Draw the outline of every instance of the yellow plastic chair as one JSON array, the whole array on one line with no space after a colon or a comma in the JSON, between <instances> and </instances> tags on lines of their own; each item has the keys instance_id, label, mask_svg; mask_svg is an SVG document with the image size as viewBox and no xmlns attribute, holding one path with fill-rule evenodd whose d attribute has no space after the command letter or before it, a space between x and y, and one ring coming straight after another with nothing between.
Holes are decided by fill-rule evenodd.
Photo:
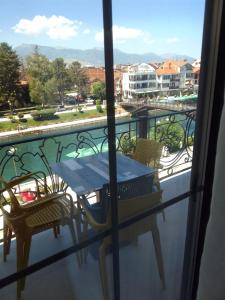
<instances>
[{"instance_id":1,"label":"yellow plastic chair","mask_svg":"<svg viewBox=\"0 0 225 300\"><path fill-rule=\"evenodd\" d=\"M163 290L165 287L165 280L163 259L161 247L160 238L159 232L157 224L156 215L152 215L131 225L120 231L119 236L119 241L136 241L139 235L143 234L147 232L151 232L152 234L158 268L159 274ZM141 196L131 197L128 199L119 199L118 204L118 208L119 224L147 210L160 203L161 191L151 193L145 194ZM80 205L83 210L84 217L87 223L92 228L97 232L106 230L111 227L111 211L110 207L108 208L107 215L105 223L101 223L96 221L96 217L93 212L87 204L86 199L83 197L78 200ZM106 264L105 262L109 247L112 241L110 236L103 239L99 247L99 264L102 286L103 290L104 300L109 300L108 282L107 277ZM129 182L128 185L121 186L124 192L129 192Z\"/></svg>"},{"instance_id":2,"label":"yellow plastic chair","mask_svg":"<svg viewBox=\"0 0 225 300\"><path fill-rule=\"evenodd\" d=\"M133 157L136 160L148 166L152 167L156 170L154 178L154 184L157 188L158 190L162 189L160 187L159 173L158 170L163 168L162 164L160 164L160 160L162 153L163 145L155 140L151 140L142 138L138 138L137 141L135 151ZM165 221L165 214L164 209L162 212L163 216L163 220Z\"/></svg>"},{"instance_id":3,"label":"yellow plastic chair","mask_svg":"<svg viewBox=\"0 0 225 300\"><path fill-rule=\"evenodd\" d=\"M71 195L67 193L55 193L49 194L47 186L42 187L42 192L39 187L38 180L34 178L35 173L32 173L7 182L0 176L0 182L2 187L0 191L1 198L0 201L0 207L3 213L4 225L4 261L9 253L12 234L14 231L16 239L17 259L17 272L27 267L31 245L32 235L52 228L57 235L60 224L61 225L68 225L70 230L74 245L78 240L74 227L73 220L75 217L78 233L80 224L79 213L78 209L74 205ZM18 196L15 192L19 185L30 179L34 179L36 186L36 200L26 205L21 205ZM25 289L25 277L17 281L17 299L20 299L21 295L21 291ZM80 267L81 260L80 253L77 253L78 263ZM6 203L9 203L9 210L6 209Z\"/></svg>"}]
</instances>

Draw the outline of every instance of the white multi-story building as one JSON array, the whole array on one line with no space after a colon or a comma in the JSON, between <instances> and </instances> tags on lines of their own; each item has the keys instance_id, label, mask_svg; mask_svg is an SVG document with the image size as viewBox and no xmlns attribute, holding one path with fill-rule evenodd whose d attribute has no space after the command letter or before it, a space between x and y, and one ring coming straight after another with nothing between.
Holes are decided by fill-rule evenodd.
<instances>
[{"instance_id":1,"label":"white multi-story building","mask_svg":"<svg viewBox=\"0 0 225 300\"><path fill-rule=\"evenodd\" d=\"M181 61L169 60L165 62L156 70L156 71L158 83L158 87L161 92L171 93L174 91L178 90L178 91L189 88L193 86L193 68L191 64L186 61Z\"/></svg>"},{"instance_id":2,"label":"white multi-story building","mask_svg":"<svg viewBox=\"0 0 225 300\"><path fill-rule=\"evenodd\" d=\"M193 87L194 82L193 81L194 78L193 73L193 67L190 63L186 62L187 63L184 63L179 66L180 72L180 89L184 89L188 88Z\"/></svg>"},{"instance_id":3,"label":"white multi-story building","mask_svg":"<svg viewBox=\"0 0 225 300\"><path fill-rule=\"evenodd\" d=\"M149 64L143 63L138 65L133 65L128 68L128 72L124 73L123 74L122 86L123 90L123 94L124 98L129 99L135 99L139 97L148 96L158 91L157 81L156 76L155 68Z\"/></svg>"},{"instance_id":4,"label":"white multi-story building","mask_svg":"<svg viewBox=\"0 0 225 300\"><path fill-rule=\"evenodd\" d=\"M193 86L197 86L196 84L193 70L195 70L191 64L184 60L176 61L178 60L167 60L157 68L152 65L144 63L139 65L133 65L129 67L127 72L123 73L122 85L123 95L123 99L132 99L143 98L143 96L147 96L170 95L174 95L178 94L183 91L187 90L191 90L196 91Z\"/></svg>"}]
</instances>

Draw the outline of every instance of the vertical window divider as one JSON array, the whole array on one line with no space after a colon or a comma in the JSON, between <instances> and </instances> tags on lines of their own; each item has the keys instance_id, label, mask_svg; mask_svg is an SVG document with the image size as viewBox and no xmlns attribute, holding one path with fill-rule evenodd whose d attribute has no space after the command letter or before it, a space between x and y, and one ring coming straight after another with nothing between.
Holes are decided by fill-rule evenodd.
<instances>
[{"instance_id":1,"label":"vertical window divider","mask_svg":"<svg viewBox=\"0 0 225 300\"><path fill-rule=\"evenodd\" d=\"M112 21L112 0L103 0L103 14L104 36L104 44L105 66L106 93L107 113L108 136L109 156L109 170L110 186L110 190L112 229L112 238L113 260L113 272L114 294L114 299L119 300L120 298L120 282L119 259L119 244L118 221L118 215L117 192L117 174L116 159L115 118L114 88L113 56L113 44Z\"/></svg>"}]
</instances>

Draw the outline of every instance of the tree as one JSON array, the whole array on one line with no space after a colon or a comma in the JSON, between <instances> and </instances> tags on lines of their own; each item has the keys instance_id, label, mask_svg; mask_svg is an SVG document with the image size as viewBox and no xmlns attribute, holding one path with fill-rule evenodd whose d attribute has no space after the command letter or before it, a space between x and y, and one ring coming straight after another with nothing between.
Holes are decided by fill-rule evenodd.
<instances>
[{"instance_id":1,"label":"tree","mask_svg":"<svg viewBox=\"0 0 225 300\"><path fill-rule=\"evenodd\" d=\"M50 62L46 56L42 55L39 53L37 48L35 48L35 50L34 54L33 54L27 58L27 72L28 76L30 79L30 92L32 100L36 103L42 104L43 105L48 103L49 102L53 102L55 91L55 90L52 86L52 82L48 82L51 81L53 76L52 67ZM49 85L51 85L51 89L50 90Z\"/></svg>"},{"instance_id":2,"label":"tree","mask_svg":"<svg viewBox=\"0 0 225 300\"><path fill-rule=\"evenodd\" d=\"M94 97L102 100L106 98L106 90L105 83L101 81L100 81L93 83L92 88L92 93Z\"/></svg>"},{"instance_id":3,"label":"tree","mask_svg":"<svg viewBox=\"0 0 225 300\"><path fill-rule=\"evenodd\" d=\"M83 97L85 97L87 94L89 90L88 82L88 78L86 74L84 69L81 68L81 64L79 62L75 61L69 65L69 66L68 70L70 79L72 84L75 88L78 94L79 94Z\"/></svg>"},{"instance_id":4,"label":"tree","mask_svg":"<svg viewBox=\"0 0 225 300\"><path fill-rule=\"evenodd\" d=\"M57 91L59 98L60 101L63 106L64 102L64 94L65 90L70 88L72 84L72 83L69 76L68 71L66 68L66 64L64 62L63 58L56 58L52 63L53 76L55 87Z\"/></svg>"},{"instance_id":5,"label":"tree","mask_svg":"<svg viewBox=\"0 0 225 300\"><path fill-rule=\"evenodd\" d=\"M173 153L180 150L184 143L185 131L182 124L178 122L173 122L169 121L161 120L161 122L154 127L153 126L150 130L150 136L155 136L156 141L157 141L165 145L170 153Z\"/></svg>"},{"instance_id":6,"label":"tree","mask_svg":"<svg viewBox=\"0 0 225 300\"><path fill-rule=\"evenodd\" d=\"M15 51L13 51L11 47L6 43L1 43L0 46L0 101L4 103L9 103L11 109L16 99L17 92L18 88L18 84L20 73L19 75L20 62L18 57Z\"/></svg>"}]
</instances>

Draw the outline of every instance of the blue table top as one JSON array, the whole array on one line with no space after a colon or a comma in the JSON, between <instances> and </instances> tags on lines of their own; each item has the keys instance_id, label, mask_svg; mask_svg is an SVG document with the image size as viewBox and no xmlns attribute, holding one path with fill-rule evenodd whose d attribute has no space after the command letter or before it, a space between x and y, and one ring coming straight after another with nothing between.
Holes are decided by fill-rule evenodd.
<instances>
[{"instance_id":1,"label":"blue table top","mask_svg":"<svg viewBox=\"0 0 225 300\"><path fill-rule=\"evenodd\" d=\"M51 166L52 170L59 176L79 195L87 194L100 189L109 182L109 169L108 152L106 152L84 157L65 160L59 163L53 164ZM144 165L118 152L116 156L117 160L117 181L120 182L127 181L131 179L147 175L154 174L155 170L152 168Z\"/></svg>"}]
</instances>

